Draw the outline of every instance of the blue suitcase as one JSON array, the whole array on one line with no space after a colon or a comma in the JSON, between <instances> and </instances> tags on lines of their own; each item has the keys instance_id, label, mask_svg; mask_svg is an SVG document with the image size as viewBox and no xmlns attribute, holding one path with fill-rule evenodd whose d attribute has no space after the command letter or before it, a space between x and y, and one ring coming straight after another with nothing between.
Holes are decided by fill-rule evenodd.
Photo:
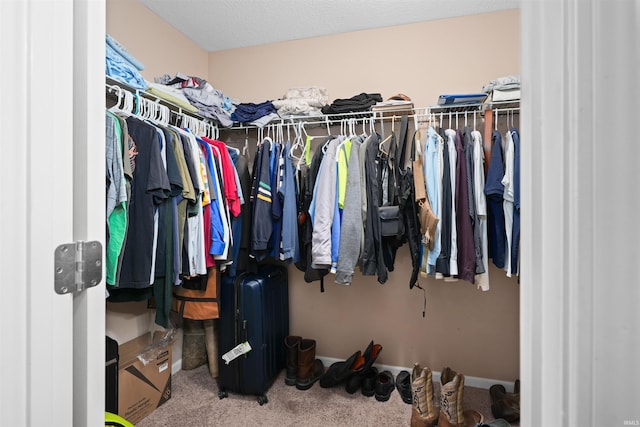
<instances>
[{"instance_id":1,"label":"blue suitcase","mask_svg":"<svg viewBox=\"0 0 640 427\"><path fill-rule=\"evenodd\" d=\"M227 397L229 391L249 395L256 395L260 406L268 402L266 393L286 363L284 341L285 337L289 335L288 270L280 266L263 266L258 273L244 273L234 277L222 277L219 302L219 357L218 395L220 399ZM250 344L251 350L234 358L226 363L224 355L228 361L231 356L227 354L243 342Z\"/></svg>"}]
</instances>

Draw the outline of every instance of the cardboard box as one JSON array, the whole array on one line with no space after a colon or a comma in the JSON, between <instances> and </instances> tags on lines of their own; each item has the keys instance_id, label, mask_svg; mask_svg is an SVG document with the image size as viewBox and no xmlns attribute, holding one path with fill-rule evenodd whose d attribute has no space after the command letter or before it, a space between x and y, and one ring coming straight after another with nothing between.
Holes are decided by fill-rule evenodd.
<instances>
[{"instance_id":1,"label":"cardboard box","mask_svg":"<svg viewBox=\"0 0 640 427\"><path fill-rule=\"evenodd\" d=\"M153 342L150 332L123 344L119 348L120 364L118 372L118 415L135 424L151 413L171 397L171 393L172 343L161 340L164 334L156 332Z\"/></svg>"}]
</instances>

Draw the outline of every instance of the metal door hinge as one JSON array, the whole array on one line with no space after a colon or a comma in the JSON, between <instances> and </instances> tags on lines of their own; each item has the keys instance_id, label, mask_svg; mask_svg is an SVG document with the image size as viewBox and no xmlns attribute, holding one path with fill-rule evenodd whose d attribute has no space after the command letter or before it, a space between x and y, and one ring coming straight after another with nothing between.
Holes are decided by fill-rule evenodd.
<instances>
[{"instance_id":1,"label":"metal door hinge","mask_svg":"<svg viewBox=\"0 0 640 427\"><path fill-rule=\"evenodd\" d=\"M54 266L55 270L54 277L54 285L56 293L63 294L74 292L78 292L90 287L96 286L102 280L102 246L100 242L96 241L86 242L82 241L72 243L62 244L56 248L54 256Z\"/></svg>"}]
</instances>

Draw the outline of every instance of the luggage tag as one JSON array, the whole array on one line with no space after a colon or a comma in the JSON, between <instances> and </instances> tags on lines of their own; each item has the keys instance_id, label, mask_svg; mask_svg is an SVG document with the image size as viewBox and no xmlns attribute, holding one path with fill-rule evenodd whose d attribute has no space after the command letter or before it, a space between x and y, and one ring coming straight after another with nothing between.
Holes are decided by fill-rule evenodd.
<instances>
[{"instance_id":1,"label":"luggage tag","mask_svg":"<svg viewBox=\"0 0 640 427\"><path fill-rule=\"evenodd\" d=\"M225 364L229 364L233 360L242 355L247 353L252 349L248 342L244 341L246 342L241 343L223 355L222 358L225 362Z\"/></svg>"}]
</instances>

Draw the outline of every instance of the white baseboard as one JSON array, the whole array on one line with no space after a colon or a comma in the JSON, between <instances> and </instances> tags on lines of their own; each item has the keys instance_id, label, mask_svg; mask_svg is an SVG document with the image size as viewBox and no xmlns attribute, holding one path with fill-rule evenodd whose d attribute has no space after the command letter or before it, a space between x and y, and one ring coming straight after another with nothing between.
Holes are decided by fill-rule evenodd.
<instances>
[{"instance_id":1,"label":"white baseboard","mask_svg":"<svg viewBox=\"0 0 640 427\"><path fill-rule=\"evenodd\" d=\"M175 360L173 361L172 366L172 375L174 375L178 373L181 369L182 363L182 359L180 358L181 359Z\"/></svg>"},{"instance_id":2,"label":"white baseboard","mask_svg":"<svg viewBox=\"0 0 640 427\"><path fill-rule=\"evenodd\" d=\"M501 380L479 377L465 375L465 385L488 390L493 384L500 384L504 386L507 392L513 392L514 383ZM398 366L381 364L373 364L380 371L388 370L396 377L403 369L411 373L413 368L402 367ZM319 356L317 358L322 361L326 370L331 364L345 360L341 359ZM181 369L182 363L182 359L173 361L172 366L172 375L177 374ZM440 382L440 371L432 371L433 377L432 376L433 381Z\"/></svg>"},{"instance_id":3,"label":"white baseboard","mask_svg":"<svg viewBox=\"0 0 640 427\"><path fill-rule=\"evenodd\" d=\"M506 381L464 375L465 381L465 385L488 390L493 384L502 384L505 388L507 392L513 392L513 388L514 384ZM411 374L413 367L404 367L380 364L373 364L380 371L388 370L396 377L402 370L406 370ZM340 359L328 357L317 356L323 363L326 369L332 364L336 362L344 361L344 359ZM432 371L433 376L431 380L439 382L440 380L440 371Z\"/></svg>"}]
</instances>

